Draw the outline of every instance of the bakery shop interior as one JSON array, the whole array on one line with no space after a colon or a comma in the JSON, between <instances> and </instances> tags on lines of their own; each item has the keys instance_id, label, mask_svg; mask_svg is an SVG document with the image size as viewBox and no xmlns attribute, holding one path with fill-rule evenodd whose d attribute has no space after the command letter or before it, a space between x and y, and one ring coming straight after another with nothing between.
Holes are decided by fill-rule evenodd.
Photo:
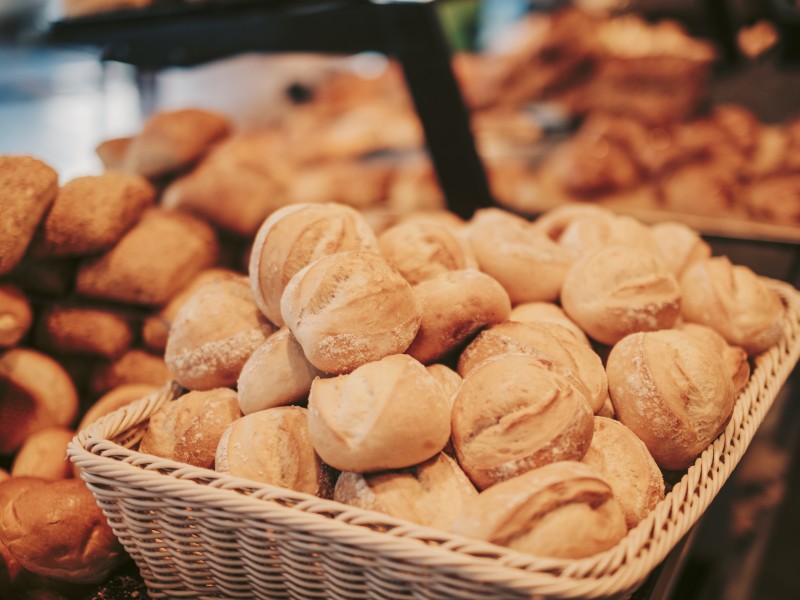
<instances>
[{"instance_id":1,"label":"bakery shop interior","mask_svg":"<svg viewBox=\"0 0 800 600\"><path fill-rule=\"evenodd\" d=\"M800 597L796 560L800 553L800 284L800 2L788 0L0 0L0 600L143 600L162 598L477 598L758 600Z\"/></svg>"}]
</instances>

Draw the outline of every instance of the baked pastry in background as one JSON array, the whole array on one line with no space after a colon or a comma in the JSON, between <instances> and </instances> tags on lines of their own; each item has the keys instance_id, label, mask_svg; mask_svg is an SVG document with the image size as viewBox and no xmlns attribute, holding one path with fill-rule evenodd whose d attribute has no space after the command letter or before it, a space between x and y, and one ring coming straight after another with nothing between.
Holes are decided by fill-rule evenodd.
<instances>
[{"instance_id":1,"label":"baked pastry in background","mask_svg":"<svg viewBox=\"0 0 800 600\"><path fill-rule=\"evenodd\" d=\"M98 309L76 306L54 306L39 313L35 335L36 343L38 347L58 353L68 354L72 353L89 355L112 359L119 357L130 347L134 336L132 325L129 318L112 310Z\"/></svg>"},{"instance_id":2,"label":"baked pastry in background","mask_svg":"<svg viewBox=\"0 0 800 600\"><path fill-rule=\"evenodd\" d=\"M162 356L155 355L140 349L131 349L112 362L99 365L93 370L90 380L90 390L97 395L103 394L116 387L128 384L146 384L158 387L162 387L171 377L169 370Z\"/></svg>"},{"instance_id":3,"label":"baked pastry in background","mask_svg":"<svg viewBox=\"0 0 800 600\"><path fill-rule=\"evenodd\" d=\"M6 348L15 346L25 337L32 323L33 315L30 304L22 290L13 285L0 284L0 348Z\"/></svg>"},{"instance_id":4,"label":"baked pastry in background","mask_svg":"<svg viewBox=\"0 0 800 600\"><path fill-rule=\"evenodd\" d=\"M34 477L52 480L66 479L72 476L72 463L68 461L66 453L68 443L75 437L75 432L65 427L55 426L43 429L30 435L19 449L14 459L11 472L12 477Z\"/></svg>"}]
</instances>

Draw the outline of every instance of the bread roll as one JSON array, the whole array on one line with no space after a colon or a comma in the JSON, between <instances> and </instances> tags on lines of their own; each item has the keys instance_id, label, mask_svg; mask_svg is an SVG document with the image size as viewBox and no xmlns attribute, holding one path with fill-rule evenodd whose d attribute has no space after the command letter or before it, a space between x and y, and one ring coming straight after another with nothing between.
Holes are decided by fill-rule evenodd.
<instances>
[{"instance_id":1,"label":"bread roll","mask_svg":"<svg viewBox=\"0 0 800 600\"><path fill-rule=\"evenodd\" d=\"M133 174L114 172L100 175L80 177L67 183L60 189L52 206L46 214L32 247L33 255L40 257L53 257L85 255L107 251L136 223L147 206L153 204L155 197L155 190L145 179Z\"/></svg>"},{"instance_id":2,"label":"bread roll","mask_svg":"<svg viewBox=\"0 0 800 600\"><path fill-rule=\"evenodd\" d=\"M119 356L129 348L134 335L129 319L117 312L107 310L82 307L64 307L56 306L42 312L36 330L36 343L38 347L58 353L71 353L91 355L112 359Z\"/></svg>"},{"instance_id":3,"label":"bread roll","mask_svg":"<svg viewBox=\"0 0 800 600\"><path fill-rule=\"evenodd\" d=\"M558 297L564 278L576 257L573 252L558 245L523 219L494 208L478 210L470 223L468 238L481 270L494 278L506 289L513 304L528 302L553 300Z\"/></svg>"},{"instance_id":4,"label":"bread roll","mask_svg":"<svg viewBox=\"0 0 800 600\"><path fill-rule=\"evenodd\" d=\"M604 344L612 345L630 333L641 331L651 331L672 327L678 318L681 304L681 291L675 278L658 256L643 249L626 246L612 246L587 253L577 261L566 277L561 295L561 302L566 314L592 338Z\"/></svg>"},{"instance_id":5,"label":"bread roll","mask_svg":"<svg viewBox=\"0 0 800 600\"><path fill-rule=\"evenodd\" d=\"M617 421L610 418L596 416L594 422L594 433L591 444L582 462L596 468L612 488L614 496L621 507L628 529L635 527L656 505L664 497L665 489L663 475L644 444L632 431Z\"/></svg>"},{"instance_id":6,"label":"bread roll","mask_svg":"<svg viewBox=\"0 0 800 600\"><path fill-rule=\"evenodd\" d=\"M80 268L77 278L77 291L85 296L129 303L159 306L164 304L191 281L197 273L212 265L217 258L218 246L215 233L207 224L189 215L177 213L170 213L157 209L147 211L137 225L126 234L117 245L104 255L88 261Z\"/></svg>"},{"instance_id":7,"label":"bread roll","mask_svg":"<svg viewBox=\"0 0 800 600\"><path fill-rule=\"evenodd\" d=\"M723 336L729 344L742 347L749 355L759 354L775 344L781 338L784 309L780 296L757 275L747 267L733 265L727 257L714 257L694 264L684 272L681 281L684 296L680 313L684 320L709 326Z\"/></svg>"},{"instance_id":8,"label":"bread roll","mask_svg":"<svg viewBox=\"0 0 800 600\"><path fill-rule=\"evenodd\" d=\"M106 171L119 171L123 169L124 162L127 151L133 137L120 137L106 140L100 143L95 149L96 153L105 167ZM140 1L144 3L148 3L152 0L131 0L134 1Z\"/></svg>"},{"instance_id":9,"label":"bread roll","mask_svg":"<svg viewBox=\"0 0 800 600\"><path fill-rule=\"evenodd\" d=\"M634 333L621 340L612 350L607 363L610 396L618 419L643 441L659 466L664 469L679 470L689 467L698 455L723 431L733 411L734 401L733 383L720 355L712 351L704 342L692 335L678 330Z\"/></svg>"},{"instance_id":10,"label":"bread roll","mask_svg":"<svg viewBox=\"0 0 800 600\"><path fill-rule=\"evenodd\" d=\"M457 372L442 364L432 364L426 366L426 370L435 378L452 402L455 393L458 389L462 382L462 378Z\"/></svg>"},{"instance_id":11,"label":"bread roll","mask_svg":"<svg viewBox=\"0 0 800 600\"><path fill-rule=\"evenodd\" d=\"M66 371L56 362L44 354L31 350L19 348L0 354L0 454L7 455L17 450L29 435L51 426L69 426L77 416L78 402L76 390Z\"/></svg>"},{"instance_id":12,"label":"bread roll","mask_svg":"<svg viewBox=\"0 0 800 600\"><path fill-rule=\"evenodd\" d=\"M356 472L370 472L408 467L426 460L442 450L450 436L450 403L443 389L421 364L407 355L392 355L375 362L367 363L350 374L328 379L315 379L310 392L308 408L309 431L314 448L325 462L337 469Z\"/></svg>"},{"instance_id":13,"label":"bread roll","mask_svg":"<svg viewBox=\"0 0 800 600\"><path fill-rule=\"evenodd\" d=\"M193 391L173 401L163 405L151 416L147 431L142 438L139 451L204 468L213 469L215 464L215 453L221 437L228 426L241 416L235 392L227 388L219 388L207 391Z\"/></svg>"},{"instance_id":14,"label":"bread roll","mask_svg":"<svg viewBox=\"0 0 800 600\"><path fill-rule=\"evenodd\" d=\"M22 340L31 326L32 318L32 311L29 303L24 293L14 285L0 285L0 348L6 348L15 346Z\"/></svg>"},{"instance_id":15,"label":"bread roll","mask_svg":"<svg viewBox=\"0 0 800 600\"><path fill-rule=\"evenodd\" d=\"M424 462L406 469L365 474L346 472L339 476L332 499L348 505L379 512L445 531L449 531L466 498L477 496L477 492L467 477L455 461L443 452Z\"/></svg>"},{"instance_id":16,"label":"bread roll","mask_svg":"<svg viewBox=\"0 0 800 600\"><path fill-rule=\"evenodd\" d=\"M563 326L573 333L578 339L587 345L591 344L582 329L573 321L569 318L559 306L550 302L532 302L520 304L514 307L509 315L508 320L526 323L535 322L541 322L552 323Z\"/></svg>"},{"instance_id":17,"label":"bread roll","mask_svg":"<svg viewBox=\"0 0 800 600\"><path fill-rule=\"evenodd\" d=\"M416 336L420 323L420 308L410 285L379 255L371 252L342 252L321 258L300 270L291 280L285 290L281 304L283 319L302 347L309 361L319 370L333 374L346 373L368 362L406 350Z\"/></svg>"},{"instance_id":18,"label":"bread roll","mask_svg":"<svg viewBox=\"0 0 800 600\"><path fill-rule=\"evenodd\" d=\"M116 387L99 398L86 412L83 416L76 430L81 431L101 418L131 403L142 399L159 390L161 387L145 384L126 384Z\"/></svg>"},{"instance_id":19,"label":"bread roll","mask_svg":"<svg viewBox=\"0 0 800 600\"><path fill-rule=\"evenodd\" d=\"M383 161L356 160L327 160L303 166L302 177L291 178L284 193L287 200L293 203L314 203L335 202L345 204L360 209L379 204L387 198L390 183L395 170L393 166Z\"/></svg>"},{"instance_id":20,"label":"bread roll","mask_svg":"<svg viewBox=\"0 0 800 600\"><path fill-rule=\"evenodd\" d=\"M255 305L246 277L234 279L225 279L203 286L184 304L173 323L168 340L165 356L165 360L173 376L180 384L189 389L206 389L234 385L246 361L258 346L262 344L275 329L262 315Z\"/></svg>"},{"instance_id":21,"label":"bread roll","mask_svg":"<svg viewBox=\"0 0 800 600\"><path fill-rule=\"evenodd\" d=\"M335 204L298 204L283 208L275 212L263 223L256 236L250 258L249 272L251 284L256 303L265 316L278 326L285 324L281 311L281 298L290 279L305 266L317 259L334 253L355 250L378 251L377 240L365 220L352 208Z\"/></svg>"},{"instance_id":22,"label":"bread roll","mask_svg":"<svg viewBox=\"0 0 800 600\"><path fill-rule=\"evenodd\" d=\"M406 353L423 363L432 362L458 346L476 332L486 326L502 322L508 317L511 307L508 295L501 285L491 277L474 269L447 271L412 288L421 310L421 322L416 336Z\"/></svg>"},{"instance_id":23,"label":"bread roll","mask_svg":"<svg viewBox=\"0 0 800 600\"><path fill-rule=\"evenodd\" d=\"M33 237L36 228L46 211L55 199L58 189L58 175L53 169L41 161L28 156L0 156L0 189L3 193L0 197L0 269L0 275L8 273L20 262Z\"/></svg>"},{"instance_id":24,"label":"bread roll","mask_svg":"<svg viewBox=\"0 0 800 600\"><path fill-rule=\"evenodd\" d=\"M674 275L678 278L687 267L697 261L706 259L711 257L711 248L695 231L683 224L674 222L664 222L653 225L650 230L659 249L660 255Z\"/></svg>"},{"instance_id":25,"label":"bread roll","mask_svg":"<svg viewBox=\"0 0 800 600\"><path fill-rule=\"evenodd\" d=\"M464 378L486 359L499 355L517 353L531 355L545 362L568 379L585 397L593 412L599 411L608 397L608 387L606 374L599 356L589 347L576 340L571 332L556 324L543 322L523 323L510 321L490 327L479 334L460 356L457 369Z\"/></svg>"},{"instance_id":26,"label":"bread roll","mask_svg":"<svg viewBox=\"0 0 800 600\"><path fill-rule=\"evenodd\" d=\"M74 431L64 427L54 426L32 433L25 441L15 456L11 472L12 477L36 477L51 480L65 479L72 476L72 467L66 456L67 445L75 435Z\"/></svg>"},{"instance_id":27,"label":"bread roll","mask_svg":"<svg viewBox=\"0 0 800 600\"><path fill-rule=\"evenodd\" d=\"M124 561L126 557L93 496L82 480L70 479L55 481L26 477L16 477L0 484L0 541L26 569L38 574L60 580L77 583L98 583L106 579L114 568Z\"/></svg>"},{"instance_id":28,"label":"bread roll","mask_svg":"<svg viewBox=\"0 0 800 600\"><path fill-rule=\"evenodd\" d=\"M649 228L631 217L611 214L598 214L573 220L564 230L559 239L559 244L580 254L584 254L600 248L617 245L629 246L658 254L659 247Z\"/></svg>"},{"instance_id":29,"label":"bread roll","mask_svg":"<svg viewBox=\"0 0 800 600\"><path fill-rule=\"evenodd\" d=\"M145 384L157 387L161 387L171 379L171 375L165 361L160 357L139 349L133 349L126 352L113 362L103 364L96 368L92 374L90 386L93 394L103 394L108 391L119 386L129 384Z\"/></svg>"},{"instance_id":30,"label":"bread roll","mask_svg":"<svg viewBox=\"0 0 800 600\"><path fill-rule=\"evenodd\" d=\"M519 551L541 556L575 559L591 556L615 546L626 534L625 520L609 484L595 469L577 462L565 461L538 468L498 484L467 501L453 525L453 533L494 543Z\"/></svg>"},{"instance_id":31,"label":"bread roll","mask_svg":"<svg viewBox=\"0 0 800 600\"><path fill-rule=\"evenodd\" d=\"M237 386L240 408L245 415L270 408L291 404L305 398L310 391L312 382L320 373L307 359L301 347L288 328L284 327L272 335L252 353L244 365L239 376Z\"/></svg>"},{"instance_id":32,"label":"bread roll","mask_svg":"<svg viewBox=\"0 0 800 600\"><path fill-rule=\"evenodd\" d=\"M584 395L564 376L547 368L537 357L518 354L506 354L483 362L466 376L456 396L452 411L452 439L459 463L477 487L483 489L530 470L559 460L580 460L588 449L593 431L592 412Z\"/></svg>"},{"instance_id":33,"label":"bread roll","mask_svg":"<svg viewBox=\"0 0 800 600\"><path fill-rule=\"evenodd\" d=\"M746 353L742 348L729 345L721 335L709 327L700 324L681 322L677 328L698 338L709 344L713 352L722 357L734 384L734 392L736 396L747 385L750 375L750 367Z\"/></svg>"},{"instance_id":34,"label":"bread roll","mask_svg":"<svg viewBox=\"0 0 800 600\"><path fill-rule=\"evenodd\" d=\"M272 408L244 416L230 424L220 440L216 453L216 471L325 498L331 498L334 483L331 470L323 463L315 452L309 437L307 411L299 406Z\"/></svg>"},{"instance_id":35,"label":"bread roll","mask_svg":"<svg viewBox=\"0 0 800 600\"><path fill-rule=\"evenodd\" d=\"M575 221L598 216L601 218L614 216L612 212L602 207L586 203L569 203L555 208L546 212L542 215L533 223L533 227L538 231L543 233L553 241L558 242L566 229Z\"/></svg>"}]
</instances>

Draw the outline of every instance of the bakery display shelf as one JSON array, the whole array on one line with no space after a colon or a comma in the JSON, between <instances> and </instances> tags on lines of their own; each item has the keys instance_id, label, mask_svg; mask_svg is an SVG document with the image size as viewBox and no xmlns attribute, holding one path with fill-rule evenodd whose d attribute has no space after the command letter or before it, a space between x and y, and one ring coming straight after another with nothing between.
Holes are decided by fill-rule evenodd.
<instances>
[{"instance_id":1,"label":"bakery display shelf","mask_svg":"<svg viewBox=\"0 0 800 600\"><path fill-rule=\"evenodd\" d=\"M106 515L114 531L139 568L152 598L180 597L411 598L485 598L489 597L586 598L625 597L638 587L684 537L709 506L741 458L800 355L800 294L787 284L773 282L787 307L780 343L756 358L749 383L737 398L733 414L724 432L703 452L655 509L614 548L586 559L570 560L537 557L442 532L362 509L140 453L134 449L154 411L182 391L174 384L106 417L77 435L67 450Z\"/></svg>"}]
</instances>

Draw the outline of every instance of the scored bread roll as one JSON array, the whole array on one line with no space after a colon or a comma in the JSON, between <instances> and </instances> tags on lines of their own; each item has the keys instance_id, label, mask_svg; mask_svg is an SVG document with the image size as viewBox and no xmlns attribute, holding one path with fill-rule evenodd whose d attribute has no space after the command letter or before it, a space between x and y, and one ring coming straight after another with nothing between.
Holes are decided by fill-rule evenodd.
<instances>
[{"instance_id":1,"label":"scored bread roll","mask_svg":"<svg viewBox=\"0 0 800 600\"><path fill-rule=\"evenodd\" d=\"M291 404L308 396L314 378L322 375L307 359L300 345L286 326L271 335L254 351L242 368L237 385L239 405L244 415L271 408Z\"/></svg>"},{"instance_id":2,"label":"scored bread roll","mask_svg":"<svg viewBox=\"0 0 800 600\"><path fill-rule=\"evenodd\" d=\"M351 506L379 512L445 531L450 531L455 516L459 513L465 499L477 495L475 488L455 461L444 453L440 453L420 464L400 470L364 474L360 473L344 472L338 478L333 496L334 500Z\"/></svg>"},{"instance_id":3,"label":"scored bread roll","mask_svg":"<svg viewBox=\"0 0 800 600\"><path fill-rule=\"evenodd\" d=\"M567 225L559 238L559 244L582 255L593 250L614 245L630 246L634 248L640 248L653 253L659 253L659 248L649 228L631 217L620 215L599 213L594 215L576 219Z\"/></svg>"},{"instance_id":4,"label":"scored bread roll","mask_svg":"<svg viewBox=\"0 0 800 600\"><path fill-rule=\"evenodd\" d=\"M645 444L660 468L675 470L687 468L704 449L723 431L731 416L734 404L734 390L732 380L721 356L695 336L679 330L633 333L614 346L608 358L607 369L611 399L619 421L633 431Z\"/></svg>"},{"instance_id":5,"label":"scored bread roll","mask_svg":"<svg viewBox=\"0 0 800 600\"><path fill-rule=\"evenodd\" d=\"M420 323L420 307L411 287L380 255L370 252L342 252L321 258L303 268L291 279L284 292L281 305L284 320L302 347L309 361L319 370L333 374L346 373L368 362L406 350L416 336Z\"/></svg>"},{"instance_id":6,"label":"scored bread roll","mask_svg":"<svg viewBox=\"0 0 800 600\"><path fill-rule=\"evenodd\" d=\"M308 401L309 431L315 450L326 463L341 471L369 472L408 467L426 460L442 450L449 439L451 405L443 389L423 365L407 355L397 354L364 365L349 374L327 379L314 379Z\"/></svg>"},{"instance_id":7,"label":"scored bread roll","mask_svg":"<svg viewBox=\"0 0 800 600\"><path fill-rule=\"evenodd\" d=\"M171 375L163 358L139 349L131 349L114 361L100 365L93 372L90 379L90 388L93 393L99 395L117 387L128 384L147 384L152 386L161 387L171 379Z\"/></svg>"},{"instance_id":8,"label":"scored bread roll","mask_svg":"<svg viewBox=\"0 0 800 600\"><path fill-rule=\"evenodd\" d=\"M414 286L413 291L421 309L421 320L417 335L405 352L424 364L434 361L459 345L480 329L486 326L502 322L508 317L511 307L508 295L501 285L491 277L474 269L447 271Z\"/></svg>"},{"instance_id":9,"label":"scored bread roll","mask_svg":"<svg viewBox=\"0 0 800 600\"><path fill-rule=\"evenodd\" d=\"M687 267L694 263L711 257L711 248L695 231L682 223L670 222L663 222L651 226L650 230L659 249L660 255L675 276L679 277Z\"/></svg>"},{"instance_id":10,"label":"scored bread roll","mask_svg":"<svg viewBox=\"0 0 800 600\"><path fill-rule=\"evenodd\" d=\"M134 336L132 326L128 318L117 312L108 310L83 307L55 306L43 311L39 316L35 337L37 347L64 354L83 354L112 359L121 355L129 348Z\"/></svg>"},{"instance_id":11,"label":"scored bread roll","mask_svg":"<svg viewBox=\"0 0 800 600\"><path fill-rule=\"evenodd\" d=\"M679 316L681 303L681 290L674 276L658 256L644 249L625 246L610 246L586 253L575 264L566 277L561 294L561 303L567 315L581 327L590 337L604 344L613 345L628 334L639 331L650 331L672 327Z\"/></svg>"},{"instance_id":12,"label":"scored bread roll","mask_svg":"<svg viewBox=\"0 0 800 600\"><path fill-rule=\"evenodd\" d=\"M0 285L0 348L6 348L15 346L24 338L31 325L33 316L30 304L22 290L13 285Z\"/></svg>"},{"instance_id":13,"label":"scored bread roll","mask_svg":"<svg viewBox=\"0 0 800 600\"><path fill-rule=\"evenodd\" d=\"M546 322L560 325L568 329L581 341L587 345L591 344L581 328L576 323L570 319L560 307L550 302L532 302L520 304L514 307L509 315L508 320L526 323L535 322Z\"/></svg>"},{"instance_id":14,"label":"scored bread roll","mask_svg":"<svg viewBox=\"0 0 800 600\"><path fill-rule=\"evenodd\" d=\"M452 528L453 533L490 542L535 555L562 558L584 558L611 548L625 536L626 528L623 514L608 482L592 467L572 461L562 461L538 468L500 483L466 501Z\"/></svg>"},{"instance_id":15,"label":"scored bread roll","mask_svg":"<svg viewBox=\"0 0 800 600\"><path fill-rule=\"evenodd\" d=\"M266 317L279 327L285 324L281 309L282 295L291 278L304 267L319 258L339 252L362 250L378 252L378 245L374 234L362 216L352 208L336 204L298 204L285 207L276 211L262 224L256 236L250 256L249 270L250 280L256 304Z\"/></svg>"},{"instance_id":16,"label":"scored bread roll","mask_svg":"<svg viewBox=\"0 0 800 600\"><path fill-rule=\"evenodd\" d=\"M734 384L734 393L738 394L748 383L750 375L750 367L746 353L742 348L729 345L721 335L709 327L695 323L681 322L677 328L701 339L709 344L714 352L722 357Z\"/></svg>"},{"instance_id":17,"label":"scored bread roll","mask_svg":"<svg viewBox=\"0 0 800 600\"><path fill-rule=\"evenodd\" d=\"M767 285L765 281L745 266L733 265L727 257L716 257L694 263L684 273L681 279L683 294L681 314L684 320L705 325L720 333L730 345L742 347L750 355L759 354L775 344L780 339L783 321L784 307L779 295Z\"/></svg>"},{"instance_id":18,"label":"scored bread roll","mask_svg":"<svg viewBox=\"0 0 800 600\"><path fill-rule=\"evenodd\" d=\"M610 418L596 416L594 422L594 432L591 444L581 462L596 468L612 488L614 495L622 510L628 530L634 527L664 498L665 488L663 475L644 444L632 431L619 422Z\"/></svg>"},{"instance_id":19,"label":"scored bread roll","mask_svg":"<svg viewBox=\"0 0 800 600\"><path fill-rule=\"evenodd\" d=\"M548 363L568 379L584 395L593 412L599 411L608 398L608 386L606 374L600 357L588 346L577 340L570 331L557 324L543 322L523 323L508 321L488 328L479 334L461 354L458 364L459 374L464 378L486 359L503 354L528 354Z\"/></svg>"},{"instance_id":20,"label":"scored bread roll","mask_svg":"<svg viewBox=\"0 0 800 600\"><path fill-rule=\"evenodd\" d=\"M614 216L612 212L604 208L592 204L584 203L569 203L555 208L544 213L533 223L533 227L544 234L553 241L558 242L566 229L575 221L598 216L601 218Z\"/></svg>"},{"instance_id":21,"label":"scored bread roll","mask_svg":"<svg viewBox=\"0 0 800 600\"><path fill-rule=\"evenodd\" d=\"M235 392L227 388L219 388L207 391L193 391L173 401L163 405L151 416L148 427L142 438L139 451L204 468L214 469L216 449L225 430L231 423L242 416L239 410Z\"/></svg>"},{"instance_id":22,"label":"scored bread roll","mask_svg":"<svg viewBox=\"0 0 800 600\"><path fill-rule=\"evenodd\" d=\"M208 389L235 384L246 361L259 345L263 343L275 329L262 315L253 301L251 291L245 276L217 281L201 287L183 305L171 327L165 354L165 360L175 380L188 389Z\"/></svg>"},{"instance_id":23,"label":"scored bread roll","mask_svg":"<svg viewBox=\"0 0 800 600\"><path fill-rule=\"evenodd\" d=\"M86 412L83 416L76 430L81 431L101 418L133 402L144 398L160 389L160 387L146 384L126 384L116 387L99 398Z\"/></svg>"},{"instance_id":24,"label":"scored bread roll","mask_svg":"<svg viewBox=\"0 0 800 600\"><path fill-rule=\"evenodd\" d=\"M560 373L549 370L537 357L519 354L506 354L482 362L466 376L456 395L452 411L452 441L459 463L476 486L483 489L530 470L559 460L580 460L590 445L593 430L592 413L584 394Z\"/></svg>"},{"instance_id":25,"label":"scored bread roll","mask_svg":"<svg viewBox=\"0 0 800 600\"><path fill-rule=\"evenodd\" d=\"M426 370L435 378L450 399L453 400L453 396L458 389L462 382L462 378L458 373L446 366L441 364L432 364L426 366Z\"/></svg>"},{"instance_id":26,"label":"scored bread roll","mask_svg":"<svg viewBox=\"0 0 800 600\"><path fill-rule=\"evenodd\" d=\"M331 469L324 465L315 452L309 436L306 408L292 406L271 408L247 415L231 423L221 437L216 452L215 467L217 471L325 498L331 498L334 484Z\"/></svg>"},{"instance_id":27,"label":"scored bread roll","mask_svg":"<svg viewBox=\"0 0 800 600\"><path fill-rule=\"evenodd\" d=\"M27 476L53 480L65 479L72 476L72 469L71 464L66 457L67 446L76 433L65 427L53 426L33 433L27 438L18 451L13 462L11 473L13 477Z\"/></svg>"}]
</instances>

